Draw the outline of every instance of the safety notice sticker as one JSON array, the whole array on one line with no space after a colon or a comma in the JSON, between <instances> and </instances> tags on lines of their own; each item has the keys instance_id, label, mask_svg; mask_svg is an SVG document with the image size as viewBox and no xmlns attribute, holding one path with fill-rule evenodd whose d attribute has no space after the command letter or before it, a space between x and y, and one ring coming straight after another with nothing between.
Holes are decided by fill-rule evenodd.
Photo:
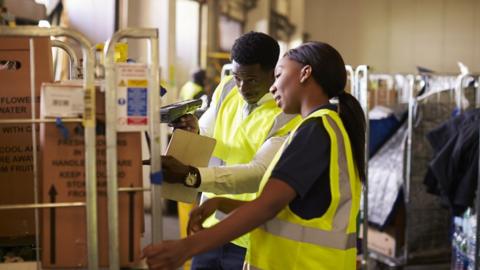
<instances>
[{"instance_id":1,"label":"safety notice sticker","mask_svg":"<svg viewBox=\"0 0 480 270\"><path fill-rule=\"evenodd\" d=\"M148 93L147 66L144 64L126 64L122 63L117 65L118 72L117 83L117 118L118 116L117 127L117 131L146 131L148 127Z\"/></svg>"}]
</instances>

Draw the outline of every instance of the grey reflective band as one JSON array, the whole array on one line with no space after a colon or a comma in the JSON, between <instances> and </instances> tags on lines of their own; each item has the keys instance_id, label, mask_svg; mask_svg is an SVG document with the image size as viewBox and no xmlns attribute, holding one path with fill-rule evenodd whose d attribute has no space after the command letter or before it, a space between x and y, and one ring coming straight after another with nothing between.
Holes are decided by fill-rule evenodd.
<instances>
[{"instance_id":1,"label":"grey reflective band","mask_svg":"<svg viewBox=\"0 0 480 270\"><path fill-rule=\"evenodd\" d=\"M279 236L298 242L308 243L320 246L344 250L356 247L356 233L347 233L343 232L327 231L315 228L307 227L278 219L275 218L258 227L273 235Z\"/></svg>"},{"instance_id":2,"label":"grey reflective band","mask_svg":"<svg viewBox=\"0 0 480 270\"><path fill-rule=\"evenodd\" d=\"M350 182L350 177L353 177L348 170L348 163L344 138L340 129L336 123L328 114L325 118L335 134L338 147L338 161L331 161L337 163L339 167L338 183L339 187L340 197L334 217L332 226L334 230L330 231L304 226L275 218L267 222L261 226L259 228L271 234L289 239L298 242L308 243L320 246L344 250L356 247L356 233L347 233L350 220L350 214L352 203L352 198ZM250 265L250 269L253 269Z\"/></svg>"},{"instance_id":3,"label":"grey reflective band","mask_svg":"<svg viewBox=\"0 0 480 270\"><path fill-rule=\"evenodd\" d=\"M284 126L290 121L298 115L290 114L286 114L283 112L281 112L275 119L273 124L266 138L268 139L269 138L276 134L276 132L282 128Z\"/></svg>"},{"instance_id":4,"label":"grey reflective band","mask_svg":"<svg viewBox=\"0 0 480 270\"><path fill-rule=\"evenodd\" d=\"M226 97L236 85L234 78L232 77L229 81L225 83L218 101L217 100L216 109L217 114L219 110L221 106L221 105Z\"/></svg>"},{"instance_id":5,"label":"grey reflective band","mask_svg":"<svg viewBox=\"0 0 480 270\"><path fill-rule=\"evenodd\" d=\"M350 214L352 202L352 198L350 182L350 177L354 177L350 173L348 169L348 164L345 145L344 138L339 128L334 120L329 116L325 116L325 118L334 132L337 140L338 149L338 153L339 179L339 187L340 197L336 211L333 221L333 227L337 230L341 230L346 231L348 227L350 218Z\"/></svg>"},{"instance_id":6,"label":"grey reflective band","mask_svg":"<svg viewBox=\"0 0 480 270\"><path fill-rule=\"evenodd\" d=\"M200 200L200 205L202 204L209 199L210 199L206 194L202 192Z\"/></svg>"},{"instance_id":7,"label":"grey reflective band","mask_svg":"<svg viewBox=\"0 0 480 270\"><path fill-rule=\"evenodd\" d=\"M243 265L242 270L261 270L261 269L251 265L247 262L245 261Z\"/></svg>"}]
</instances>

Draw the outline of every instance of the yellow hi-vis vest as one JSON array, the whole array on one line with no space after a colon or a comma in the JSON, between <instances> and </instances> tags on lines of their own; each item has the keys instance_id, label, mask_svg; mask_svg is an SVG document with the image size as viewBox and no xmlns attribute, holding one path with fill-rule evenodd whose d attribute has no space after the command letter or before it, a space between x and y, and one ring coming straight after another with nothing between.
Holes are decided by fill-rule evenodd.
<instances>
[{"instance_id":1,"label":"yellow hi-vis vest","mask_svg":"<svg viewBox=\"0 0 480 270\"><path fill-rule=\"evenodd\" d=\"M180 100L187 100L192 99L201 92L203 91L203 87L193 82L190 81L186 83L185 84L181 89L180 92Z\"/></svg>"},{"instance_id":2,"label":"yellow hi-vis vest","mask_svg":"<svg viewBox=\"0 0 480 270\"><path fill-rule=\"evenodd\" d=\"M256 153L267 139L276 119L281 118L285 119L285 115L273 99L266 102L255 108L246 118L242 118L242 111L246 103L239 92L233 80L232 75L224 79L214 95L218 95L214 98L218 103L210 106L217 106L217 111L215 127L213 136L217 142L212 156L221 160L227 165L245 164L252 161ZM203 192L201 201L218 196L230 198L238 200L249 201L255 198L256 193L250 193L226 195L219 195ZM292 130L301 122L301 118L298 116L293 118L279 128L272 136L283 136L288 134ZM203 226L210 227L217 223L223 218L224 214L218 211L203 223ZM244 247L248 247L248 234L232 241L235 244Z\"/></svg>"},{"instance_id":3,"label":"yellow hi-vis vest","mask_svg":"<svg viewBox=\"0 0 480 270\"><path fill-rule=\"evenodd\" d=\"M359 208L361 185L359 175L354 163L350 141L342 122L337 113L327 109L320 109L304 119L302 123L311 118L320 118L331 140L330 166L329 171L330 177L331 203L325 214L320 217L306 220L298 216L287 206L274 218L268 221L250 233L250 245L248 249L246 269L281 269L349 270L356 269L356 219ZM272 171L286 146L291 142L294 133L293 131L269 166L261 182L258 194L260 194L270 177Z\"/></svg>"}]
</instances>

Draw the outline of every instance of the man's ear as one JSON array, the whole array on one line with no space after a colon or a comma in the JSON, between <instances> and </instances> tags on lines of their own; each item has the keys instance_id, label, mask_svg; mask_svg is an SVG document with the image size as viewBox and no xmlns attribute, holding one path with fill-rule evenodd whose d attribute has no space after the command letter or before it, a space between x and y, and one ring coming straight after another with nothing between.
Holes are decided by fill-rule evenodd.
<instances>
[{"instance_id":1,"label":"man's ear","mask_svg":"<svg viewBox=\"0 0 480 270\"><path fill-rule=\"evenodd\" d=\"M304 65L306 66L302 67L300 74L300 83L302 83L306 81L307 79L311 77L312 69L313 68L309 65Z\"/></svg>"}]
</instances>

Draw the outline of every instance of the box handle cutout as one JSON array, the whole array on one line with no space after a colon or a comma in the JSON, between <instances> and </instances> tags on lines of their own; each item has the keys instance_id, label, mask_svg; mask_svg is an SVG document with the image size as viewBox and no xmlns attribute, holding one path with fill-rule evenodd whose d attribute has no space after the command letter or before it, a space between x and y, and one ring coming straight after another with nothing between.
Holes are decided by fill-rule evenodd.
<instances>
[{"instance_id":1,"label":"box handle cutout","mask_svg":"<svg viewBox=\"0 0 480 270\"><path fill-rule=\"evenodd\" d=\"M4 71L8 70L12 71L15 70L19 70L21 67L22 66L20 61L12 60L0 60L0 71Z\"/></svg>"}]
</instances>

